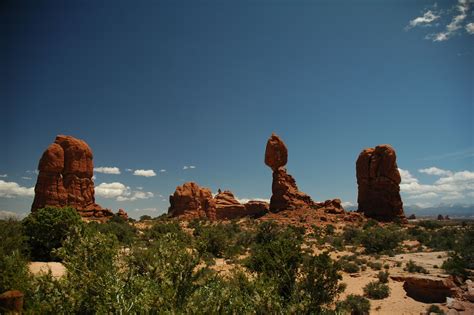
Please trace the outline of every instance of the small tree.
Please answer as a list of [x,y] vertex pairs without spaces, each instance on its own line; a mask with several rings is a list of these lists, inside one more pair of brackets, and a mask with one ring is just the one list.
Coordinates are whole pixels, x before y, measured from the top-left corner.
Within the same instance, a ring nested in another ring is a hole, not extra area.
[[342,311],[343,314],[348,313],[352,315],[368,315],[370,311],[370,301],[364,297],[359,295],[354,295],[352,294],[347,296],[345,300],[337,303],[337,311]]
[[52,254],[52,250],[60,248],[63,242],[73,228],[83,225],[83,223],[80,216],[74,208],[68,207],[62,208],[50,207],[46,207],[31,213],[23,220],[23,224],[31,251],[31,255],[33,259],[47,261],[57,259],[57,256]]

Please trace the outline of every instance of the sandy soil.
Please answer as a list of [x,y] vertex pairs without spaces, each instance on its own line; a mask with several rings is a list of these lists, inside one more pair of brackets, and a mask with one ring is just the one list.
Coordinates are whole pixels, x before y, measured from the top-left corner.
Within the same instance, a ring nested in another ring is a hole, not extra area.
[[43,274],[48,273],[50,269],[53,277],[57,278],[61,277],[65,274],[66,270],[64,266],[61,263],[57,262],[30,262],[28,267],[30,272],[35,275]]

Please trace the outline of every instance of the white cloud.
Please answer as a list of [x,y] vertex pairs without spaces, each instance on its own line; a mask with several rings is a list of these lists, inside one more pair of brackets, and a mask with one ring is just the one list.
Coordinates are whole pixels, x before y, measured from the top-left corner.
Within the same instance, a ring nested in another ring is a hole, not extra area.
[[352,207],[356,205],[352,202],[348,201],[344,202],[341,203],[344,208],[347,207]]
[[96,195],[104,198],[115,199],[118,201],[134,201],[140,199],[148,199],[154,197],[154,195],[152,192],[132,191],[129,186],[127,186],[119,182],[114,182],[112,183],[102,183],[95,188]]
[[418,17],[414,19],[409,22],[409,28],[411,28],[420,25],[430,25],[430,23],[440,18],[440,17],[441,16],[437,15],[430,10],[428,10],[420,17]]
[[166,172],[166,169],[160,169],[159,172],[162,173]]
[[398,169],[401,176],[402,185],[403,184],[408,184],[417,183],[418,181],[408,170],[400,169],[400,168]]
[[121,174],[120,169],[117,167],[96,167],[98,168],[94,168],[94,172],[108,174]]
[[137,186],[136,189],[141,190],[143,190],[143,187],[139,186]]
[[183,166],[183,170],[191,169],[195,169],[197,167],[193,165],[189,165],[191,166]]
[[465,27],[466,31],[470,34],[474,34],[474,23],[468,23]]
[[270,201],[270,199],[260,198],[241,198],[235,197],[236,200],[242,204],[248,203],[250,201],[260,201],[269,203]]
[[33,178],[24,176],[20,178],[22,178],[22,179],[26,180],[30,180]]
[[133,175],[138,176],[151,177],[156,176],[156,174],[154,170],[146,170],[138,169],[140,170],[135,170],[133,173]]
[[28,187],[23,187],[18,184],[15,182],[6,182],[2,180],[0,180],[0,197],[10,198],[21,197],[33,197],[34,195],[34,187],[26,188]]
[[406,29],[422,26],[430,26],[432,22],[439,19],[445,15],[451,21],[444,26],[445,30],[429,34],[425,36],[425,39],[431,40],[435,42],[441,42],[447,40],[464,28],[468,34],[474,34],[474,25],[471,23],[462,26],[468,15],[470,5],[468,0],[458,0],[458,3],[447,10],[433,11],[429,10],[425,12],[423,16],[412,19]]
[[0,219],[10,219],[8,218],[18,219],[16,220],[23,218],[27,214],[23,213],[20,214],[12,211],[0,210]]
[[0,174],[0,178],[5,178],[9,176],[6,174]]
[[469,196],[474,192],[474,172],[465,170],[457,172],[442,169],[434,167],[424,169],[420,169],[419,172],[440,177],[432,184],[423,184],[408,171],[400,169],[402,180],[400,185],[400,189],[407,199],[424,199],[426,204],[428,200],[434,205],[436,201],[445,200],[460,200]]
[[438,167],[431,167],[429,168],[421,169],[417,170],[421,173],[424,173],[429,175],[442,176],[451,176],[453,172],[445,170],[437,168]]
[[126,168],[125,171],[128,172],[132,172],[133,170],[134,169]]
[[187,170],[188,168],[188,166],[183,166],[183,170]]
[[151,192],[135,191],[127,193],[128,194],[124,196],[119,196],[117,197],[117,201],[134,201],[140,199],[148,199],[154,197],[154,194]]
[[95,194],[98,196],[106,198],[116,198],[126,193],[128,189],[130,188],[119,182],[113,182],[111,183],[102,183],[95,187]]
[[39,174],[39,170],[27,170],[26,173],[33,174],[39,175],[37,174]]

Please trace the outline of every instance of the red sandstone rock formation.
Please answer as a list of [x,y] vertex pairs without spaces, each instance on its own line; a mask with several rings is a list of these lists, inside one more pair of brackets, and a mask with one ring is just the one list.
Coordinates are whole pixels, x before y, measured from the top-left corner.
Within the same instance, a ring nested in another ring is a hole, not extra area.
[[128,220],[128,215],[126,211],[122,209],[119,209],[117,213],[117,217],[118,216],[124,219],[124,220]]
[[170,206],[167,212],[173,216],[177,216],[188,219],[197,218],[208,218],[211,220],[216,220],[216,205],[210,189],[206,188],[202,188],[194,182],[189,182],[177,187],[173,195],[170,196]]
[[246,204],[242,204],[234,197],[233,193],[227,190],[223,192],[219,190],[219,193],[213,198],[210,189],[201,187],[194,182],[189,182],[177,187],[173,195],[170,196],[170,206],[167,212],[174,217],[179,217],[183,219],[206,218],[210,220],[221,220],[241,218],[247,216],[259,216],[268,212],[268,203],[259,201],[250,201]]
[[267,143],[265,155],[265,164],[273,170],[272,195],[270,203],[270,211],[275,212],[290,209],[296,209],[304,207],[310,207],[314,206],[314,202],[312,201],[311,197],[302,192],[300,192],[293,177],[286,172],[285,166],[287,162],[287,148],[283,141],[276,135],[272,134]]
[[365,216],[374,218],[383,221],[389,221],[398,217],[404,219],[403,204],[400,195],[400,190],[399,185],[401,180],[396,161],[396,154],[394,149],[389,145],[380,145],[375,148],[370,148],[363,150],[360,154],[356,163],[356,168],[358,188],[358,211],[363,212]]
[[59,207],[70,206],[76,209],[82,217],[94,219],[95,218],[105,218],[113,215],[111,210],[102,208],[101,206],[95,203],[93,177],[93,156],[92,151],[88,145],[82,140],[70,136],[58,135],[55,140],[46,150],[41,157],[38,168],[39,172],[37,182],[35,188],[35,197],[32,206],[32,211],[48,206],[54,206]]
[[460,291],[454,283],[451,277],[443,278],[426,275],[409,275],[407,276],[391,276],[392,279],[396,281],[404,281],[403,287],[409,297],[421,302],[428,303],[441,303],[446,302],[446,297],[456,297],[461,295]]

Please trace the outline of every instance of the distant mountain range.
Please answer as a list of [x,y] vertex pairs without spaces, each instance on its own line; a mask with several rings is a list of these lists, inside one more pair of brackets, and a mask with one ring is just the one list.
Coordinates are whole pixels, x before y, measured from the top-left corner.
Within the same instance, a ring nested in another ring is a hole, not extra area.
[[[436,216],[439,214],[448,215],[452,218],[457,217],[467,218],[466,217],[474,218],[474,204],[440,204],[438,205],[424,208],[416,205],[404,205],[404,211],[406,216],[410,216],[412,214],[423,217],[424,216]],[[353,211],[357,210],[357,206],[353,206],[349,207],[345,207],[347,211]]]

